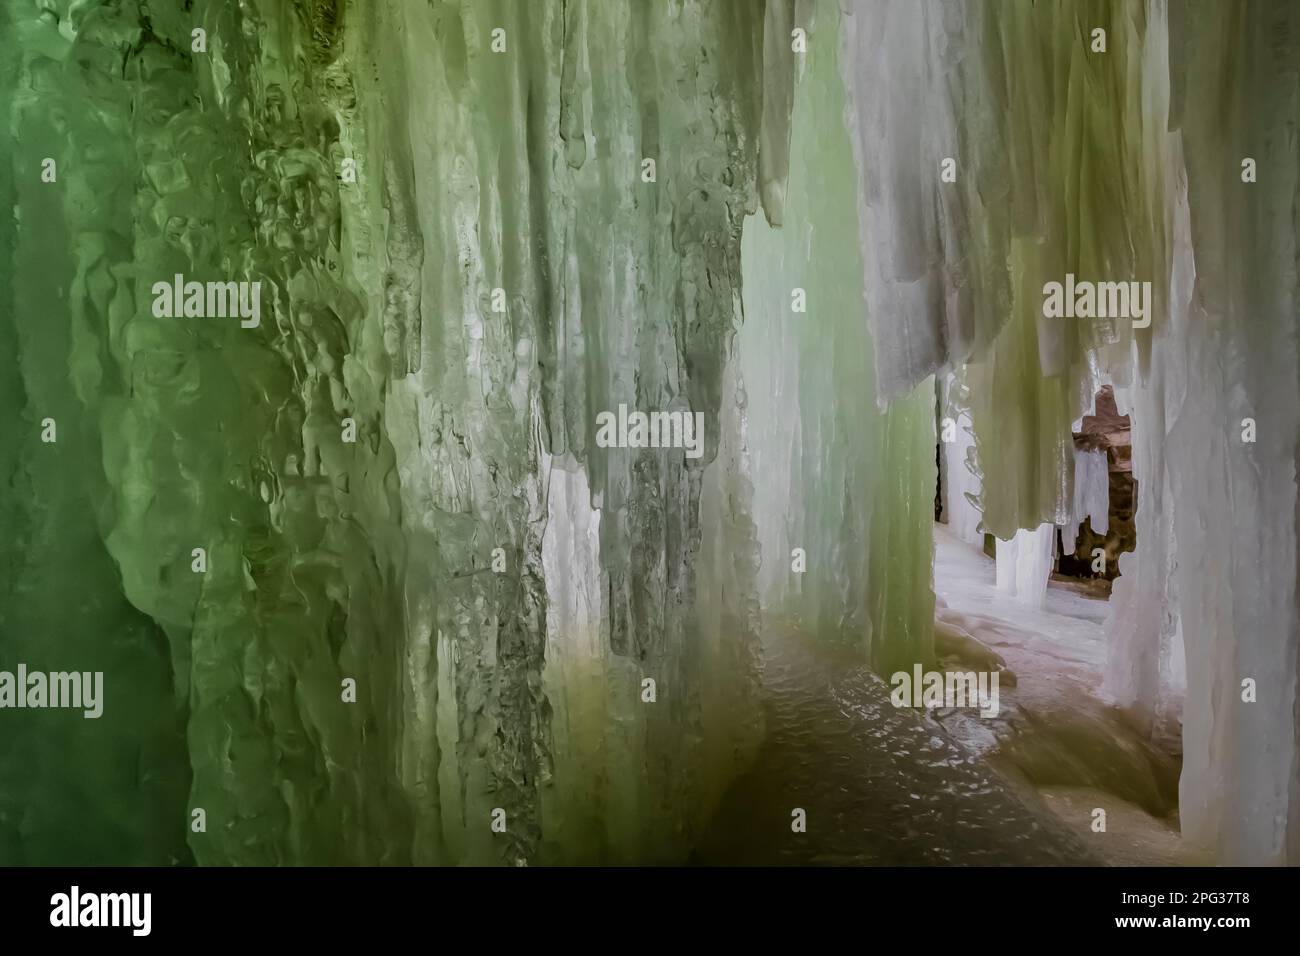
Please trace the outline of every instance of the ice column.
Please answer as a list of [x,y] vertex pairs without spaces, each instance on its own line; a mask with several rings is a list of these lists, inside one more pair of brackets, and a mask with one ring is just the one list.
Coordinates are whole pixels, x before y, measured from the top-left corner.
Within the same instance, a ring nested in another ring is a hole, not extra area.
[[1047,583],[1053,567],[1056,529],[1054,525],[1046,523],[1033,530],[1020,530],[1010,541],[998,538],[996,542],[996,585],[998,590],[1031,607],[1041,607],[1044,601]]
[[1188,667],[1180,812],[1185,836],[1213,846],[1225,863],[1300,863],[1300,730],[1297,726],[1298,623],[1297,618],[1297,435],[1300,431],[1297,262],[1300,150],[1294,131],[1300,112],[1300,7],[1279,1],[1237,8],[1208,3],[1170,5],[1171,128],[1181,131],[1194,282],[1186,309],[1171,310],[1166,374],[1176,398],[1168,424],[1167,457],[1178,549],[1178,599]]

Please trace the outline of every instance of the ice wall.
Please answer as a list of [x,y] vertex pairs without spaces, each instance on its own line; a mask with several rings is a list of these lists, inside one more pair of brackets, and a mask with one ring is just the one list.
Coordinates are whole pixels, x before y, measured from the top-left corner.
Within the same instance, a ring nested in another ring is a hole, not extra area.
[[[337,26],[322,7],[300,15],[282,4],[145,8],[141,3],[10,5],[32,60],[20,88],[50,120],[46,135],[23,135],[24,148],[57,161],[57,181],[44,183],[47,218],[33,219],[40,207],[24,207],[17,242],[29,256],[43,249],[62,301],[46,313],[24,300],[18,322],[68,336],[62,353],[27,348],[18,357],[35,376],[68,383],[77,400],[67,432],[83,417],[95,450],[77,476],[99,543],[115,565],[112,576],[84,581],[91,603],[122,597],[151,623],[147,650],[120,646],[123,660],[105,668],[105,730],[122,726],[121,707],[182,725],[186,751],[139,770],[140,780],[184,781],[189,788],[155,811],[149,827],[184,839],[197,862],[399,862],[410,859],[411,811],[397,779],[399,589],[393,579],[401,559],[391,445],[373,428],[381,403],[377,379],[363,374],[365,317],[359,298],[340,274],[339,175],[330,151],[339,131],[316,70],[328,61]],[[159,320],[152,312],[151,286],[180,272],[192,280],[260,281],[265,295],[256,328],[226,319]],[[83,775],[109,807],[129,805],[128,777]],[[166,684],[133,681],[131,668],[153,655],[164,665]],[[66,664],[84,668],[103,636],[88,633]],[[340,440],[346,416],[359,421],[360,442],[347,447]],[[358,684],[356,705],[342,705],[343,677]],[[32,640],[45,640],[57,623],[32,621]]]
[[[1300,195],[1300,148],[1294,132],[1300,116],[1300,7],[1280,1],[1235,8],[1206,3],[1170,7],[1170,127],[1181,134],[1190,239],[1175,275],[1194,274],[1186,307],[1172,309],[1165,330],[1164,394],[1175,396],[1173,414],[1167,414],[1165,448],[1178,550],[1178,600],[1187,664],[1181,815],[1185,834],[1214,847],[1227,863],[1300,863],[1300,739],[1297,732],[1297,675],[1300,626],[1296,611],[1296,464],[1300,401],[1297,390],[1298,246]],[[1243,159],[1257,163],[1257,182],[1243,183]],[[1248,678],[1258,686],[1254,702],[1243,701]]]
[[[1296,724],[1296,440],[1300,400],[1296,390],[1297,144],[1288,132],[1300,115],[1300,25],[1294,5],[1261,2],[1230,11],[1211,4],[1152,5],[1153,20],[1169,43],[1155,55],[1166,66],[1169,85],[1152,102],[1168,118],[1166,208],[1172,240],[1164,280],[1169,289],[1169,308],[1143,340],[1145,365],[1132,390],[1139,551],[1125,559],[1112,601],[1107,686],[1117,700],[1158,732],[1181,715],[1184,768],[1179,788],[1183,835],[1211,848],[1224,863],[1274,864],[1300,861],[1299,745]],[[1243,162],[1248,158],[1268,174],[1246,183]]]
[[[0,232],[0,485],[0,666],[11,673],[20,661],[36,671],[81,670],[115,675],[105,688],[105,717],[93,720],[36,710],[5,710],[0,743],[0,862],[10,865],[165,865],[189,861],[184,804],[191,780],[185,738],[186,708],[177,695],[165,628],[129,601],[103,532],[111,523],[102,424],[114,409],[82,403],[95,390],[101,339],[90,329],[109,330],[115,289],[125,264],[133,207],[112,176],[124,158],[118,142],[93,138],[95,109],[114,110],[110,94],[97,91],[95,48],[89,48],[83,75],[64,65],[72,59],[72,35],[28,3],[4,2],[0,7],[0,196],[5,220]],[[137,369],[142,389],[167,366],[144,357]],[[83,100],[74,108],[59,95],[71,86]],[[41,181],[51,157],[60,185]],[[79,177],[64,160],[79,153],[82,167]],[[63,215],[68,201],[82,210],[72,222]]]
[[935,469],[933,385],[926,379],[883,412],[876,409],[874,348],[868,326],[860,320],[863,262],[858,249],[858,185],[851,144],[842,122],[844,95],[838,68],[838,11],[834,3],[819,3],[802,79],[797,88],[785,222],[779,231],[753,220],[747,225],[743,245],[745,321],[739,340],[757,533],[762,548],[761,597],[774,619],[789,619],[822,638],[842,638],[862,645],[878,670],[886,672],[932,658],[933,595],[930,586]]
[[[0,232],[0,394],[19,415],[1,443],[0,640],[5,661],[106,671],[109,718],[68,724],[35,714],[0,739],[0,855],[12,862],[437,863],[678,860],[761,729],[753,691],[761,606],[815,633],[856,641],[879,670],[930,658],[929,519],[934,478],[933,375],[960,365],[984,526],[1005,541],[1078,513],[1070,428],[1104,378],[1129,391],[1135,411],[1140,550],[1116,588],[1107,689],[1154,733],[1172,724],[1184,680],[1184,831],[1232,863],[1300,860],[1296,591],[1298,15],[1294,3],[1130,3],[801,2],[441,2],[4,0],[0,3],[1,197],[13,226]],[[1152,281],[1151,328],[1044,318],[1042,285],[1065,277]],[[155,319],[150,284],[175,275],[262,283],[261,322]],[[704,414],[703,451],[596,447],[595,415],[621,406]],[[791,48],[796,29],[811,30],[807,54]]]
[[[79,748],[118,768],[142,745],[137,775],[104,769],[105,860],[130,843],[141,862],[381,864],[678,859],[761,729],[753,701],[757,542],[749,514],[741,383],[729,367],[739,315],[741,226],[759,209],[781,221],[799,3],[604,3],[204,2],[5,2],[5,88],[19,90],[8,124],[22,148],[4,180],[22,227],[4,238],[6,289],[14,288],[2,387],[25,416],[21,442],[6,443],[5,476],[32,490],[3,504],[22,536],[5,544],[4,649],[104,663],[110,690],[130,686],[97,736],[81,726],[42,772],[18,781],[30,744],[5,738],[0,793],[15,807],[45,802],[51,822],[89,799],[68,784]],[[174,276],[261,282],[260,324],[151,316],[150,284]],[[703,450],[595,448],[595,415],[618,407],[703,413]],[[62,859],[52,824],[3,831],[5,858]],[[44,415],[60,417],[59,460],[34,438]],[[74,566],[85,597],[71,603],[51,569]],[[42,157],[58,160],[58,183],[39,183]],[[195,808],[206,811],[206,829],[186,831]],[[192,549],[205,550],[206,571],[192,571]]]

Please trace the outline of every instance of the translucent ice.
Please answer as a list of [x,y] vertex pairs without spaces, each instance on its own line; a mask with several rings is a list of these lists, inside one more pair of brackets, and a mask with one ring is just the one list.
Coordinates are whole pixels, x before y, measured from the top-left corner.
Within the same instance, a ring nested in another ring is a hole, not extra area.
[[[374,864],[679,859],[759,729],[752,698],[756,544],[748,512],[739,377],[731,365],[741,297],[740,231],[760,205],[779,223],[797,62],[789,37],[805,5],[725,3],[291,4],[270,0],[203,6],[200,45],[190,4],[4,0],[0,12],[6,191],[22,232],[3,231],[3,288],[22,301],[5,327],[0,382],[26,425],[57,417],[60,445],[4,442],[5,472],[31,491],[4,501],[6,587],[4,629],[4,651],[59,638],[82,667],[103,664],[110,702],[95,757],[78,768],[86,742],[74,733],[34,779],[28,745],[0,736],[0,858],[55,862],[70,859],[57,820],[95,825],[86,853],[103,862]],[[177,274],[262,283],[261,325],[155,318],[148,310],[150,284]],[[681,448],[595,449],[594,416],[620,405],[705,415],[704,456],[687,460]],[[80,769],[103,774],[99,811],[67,784]],[[48,572],[59,565],[82,586],[74,602]],[[189,830],[190,808],[204,808],[207,827]],[[57,181],[40,181],[44,159],[57,163]],[[39,806],[23,834],[8,825]]]
[[[839,79],[835,4],[818,4],[815,37],[796,99],[785,225],[777,231],[756,220],[747,224],[743,245],[745,323],[739,335],[739,356],[746,396],[747,443],[754,491],[754,512],[762,558],[760,597],[773,620],[792,617],[818,637],[847,639],[863,648],[871,662],[885,673],[933,657],[933,601],[930,585],[935,467],[934,390],[928,378],[881,412],[875,402],[877,365],[868,326],[861,321],[862,263],[858,243],[858,184],[851,143],[841,122],[844,94]],[[797,307],[796,289],[806,293],[806,312]]]
[[[941,423],[941,434],[944,438],[943,498],[945,519],[951,531],[962,540],[982,546],[984,541],[984,534],[981,528],[982,515],[978,505],[981,489],[979,466],[969,409],[969,393],[961,376],[946,375],[945,400],[941,406],[947,411]],[[942,429],[950,428],[952,432],[952,440],[948,441]]]
[[1065,553],[1074,553],[1079,527],[1085,521],[1089,521],[1093,532],[1099,535],[1105,535],[1109,527],[1109,465],[1107,453],[1103,450],[1090,450],[1076,449],[1074,456],[1074,502],[1070,520],[1062,528],[1062,541]]
[[1055,526],[1046,523],[1033,530],[1020,530],[1011,540],[996,539],[996,585],[999,591],[1014,597],[1027,606],[1037,608],[1043,605],[1048,580],[1054,562]]

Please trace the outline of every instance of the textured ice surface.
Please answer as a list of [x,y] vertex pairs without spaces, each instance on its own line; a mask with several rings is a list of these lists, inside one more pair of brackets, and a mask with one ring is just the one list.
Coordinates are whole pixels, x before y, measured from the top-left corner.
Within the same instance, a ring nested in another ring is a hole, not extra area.
[[[3,443],[4,475],[26,491],[5,499],[4,649],[39,663],[46,654],[107,671],[113,720],[74,729],[39,773],[29,773],[32,742],[6,734],[0,752],[0,847],[5,859],[68,860],[55,823],[74,815],[96,830],[88,853],[114,862],[399,863],[675,858],[759,727],[746,703],[757,547],[747,513],[738,379],[727,370],[740,307],[740,230],[763,200],[779,222],[795,60],[788,38],[799,4],[768,3],[767,24],[750,3],[303,3],[4,2],[0,37],[6,97],[5,209],[16,206],[22,230],[3,233],[5,295],[23,306],[5,330],[2,388],[24,418],[21,442]],[[262,282],[262,323],[157,320],[148,313],[150,283],[175,274]],[[594,416],[619,406],[703,412],[706,454],[689,461],[679,449],[594,449]],[[73,782],[83,753],[104,767],[94,806]],[[57,416],[60,444],[40,446],[35,423]],[[185,833],[191,806],[207,811],[207,831]],[[39,182],[43,157],[58,160],[58,185]],[[74,575],[83,593],[72,601],[53,569]],[[357,680],[357,703],[340,705],[342,679]],[[190,572],[193,547],[208,551],[207,574]],[[642,703],[642,678],[658,681],[657,702]],[[489,829],[494,807],[507,811],[506,833]],[[206,30],[206,53],[191,53],[194,27]]]
[[[843,74],[848,91],[850,124],[862,183],[863,208],[859,226],[865,267],[866,308],[876,343],[877,392],[882,401],[900,395],[950,361],[964,358],[978,337],[986,342],[1004,319],[1007,294],[1005,269],[990,256],[988,269],[972,251],[985,243],[1005,249],[1009,211],[997,197],[1007,189],[1002,154],[963,149],[967,142],[997,135],[1002,105],[977,78],[985,67],[979,42],[982,13],[977,6],[940,0],[884,0],[875,3],[845,5]],[[956,162],[956,182],[941,182],[938,174],[943,160]]]
[[1088,520],[1093,532],[1099,535],[1105,535],[1109,527],[1109,468],[1108,457],[1105,451],[1076,449],[1074,457],[1073,485],[1074,489],[1074,502],[1070,521],[1061,529],[1064,554],[1075,552],[1079,527]]
[[[977,5],[943,0],[858,5],[846,20],[846,75],[856,146],[864,180],[863,239],[868,311],[876,334],[880,397],[898,394],[941,367],[971,358],[964,372],[983,479],[981,502],[985,529],[1007,540],[1019,529],[1066,522],[1073,506],[1070,425],[1095,390],[1099,359],[1128,355],[1127,323],[1046,321],[1042,313],[1042,285],[1071,273],[1082,279],[1144,279],[1152,276],[1152,184],[1160,172],[1143,150],[1157,129],[1143,102],[1145,18],[1129,16],[1125,7],[1102,3]],[[1108,55],[1097,56],[1081,40],[1099,25],[1108,31]],[[955,182],[944,182],[941,162],[955,159]]]
[[982,517],[978,504],[981,490],[981,483],[969,409],[969,396],[962,380],[950,374],[946,378],[942,408],[946,411],[944,418],[952,422],[954,440],[943,445],[944,465],[943,479],[944,515],[950,530],[963,541],[982,546],[985,537],[980,524]]
[[[861,321],[862,263],[857,242],[857,179],[850,141],[840,121],[844,97],[838,70],[834,4],[819,4],[816,35],[797,94],[785,224],[777,231],[756,220],[747,224],[743,245],[745,323],[738,338],[757,531],[762,550],[761,597],[770,614],[797,616],[809,632],[824,638],[843,637],[867,649],[871,662],[884,674],[932,656],[931,536],[935,474],[933,384],[927,379],[881,413],[875,406],[875,365],[868,327]],[[795,289],[807,292],[807,312],[794,311]]]
[[996,586],[999,591],[1030,607],[1042,607],[1047,584],[1054,563],[1055,525],[1044,524],[1033,530],[1020,530],[1011,540],[996,539]]
[[[1105,380],[1127,395],[1135,414],[1139,549],[1123,561],[1110,630],[1109,688],[1153,732],[1177,718],[1170,705],[1185,678],[1183,830],[1227,861],[1267,863],[1300,860],[1300,747],[1297,743],[1296,490],[1297,424],[1297,121],[1300,117],[1300,8],[1283,0],[1238,6],[1212,3],[963,4],[934,1],[857,6],[846,34],[846,83],[863,184],[862,238],[869,320],[875,324],[879,395],[898,395],[944,365],[954,366],[970,399],[983,526],[1005,541],[1045,523],[1067,525],[1079,511],[1070,428]],[[1132,331],[1126,321],[1059,321],[1043,317],[1042,288],[1071,274],[1084,281],[1151,281],[1151,328]],[[939,162],[956,157],[957,182],[942,182]],[[1253,704],[1241,700],[1247,679],[1262,689]],[[1106,53],[1091,50],[1094,29],[1105,29]],[[1256,166],[1255,182],[1242,179],[1247,158]]]
[[[1134,419],[1134,469],[1138,484],[1138,552],[1124,559],[1109,623],[1108,690],[1157,729],[1179,716],[1169,706],[1186,683],[1180,813],[1185,837],[1211,848],[1224,863],[1295,863],[1300,857],[1300,754],[1297,744],[1296,490],[1297,368],[1297,142],[1287,133],[1300,115],[1300,12],[1293,4],[1267,3],[1243,8],[1241,17],[1212,3],[1169,6],[1152,7],[1151,37],[1168,37],[1168,47],[1151,51],[1157,67],[1167,62],[1168,88],[1148,76],[1151,109],[1169,120],[1152,159],[1165,165],[1168,309],[1140,341],[1140,373],[1129,393]],[[1244,184],[1241,165],[1247,155],[1270,174]],[[1247,440],[1247,418],[1259,423],[1254,442]],[[1247,703],[1245,681],[1256,683],[1255,701]]]
[[[1070,426],[1107,379],[1135,411],[1139,549],[1116,588],[1107,687],[1152,733],[1175,719],[1170,703],[1185,680],[1183,826],[1227,863],[1300,860],[1300,769],[1296,719],[1297,147],[1300,8],[1288,2],[973,4],[950,0],[815,6],[794,0],[341,4],[319,0],[189,4],[117,0],[0,2],[0,198],[11,225],[0,236],[0,394],[11,415],[0,449],[0,640],[5,660],[106,671],[111,719],[69,726],[24,713],[0,739],[0,856],[20,862],[449,863],[679,859],[760,731],[753,691],[760,602],[822,636],[848,636],[878,669],[931,655],[928,525],[934,484],[933,375],[952,367],[970,423],[982,525],[1004,541],[1080,513]],[[1043,319],[1041,287],[1064,277],[1153,282],[1152,328]],[[149,285],[176,274],[263,283],[262,324],[153,319]],[[594,416],[620,406],[702,412],[705,451],[596,448]],[[813,31],[808,55],[794,55],[788,35],[800,22]],[[342,679],[357,680],[357,703],[340,706]],[[194,807],[207,811],[206,832],[185,830]],[[56,445],[38,439],[45,417],[58,420]],[[1105,55],[1088,48],[1095,27],[1108,31]],[[495,807],[508,812],[504,835],[487,826]]]
[[[1170,482],[1178,560],[1177,600],[1187,663],[1187,701],[1183,724],[1184,764],[1181,813],[1185,835],[1214,847],[1225,862],[1300,863],[1300,746],[1296,704],[1300,632],[1297,620],[1296,462],[1300,407],[1297,389],[1298,249],[1300,198],[1300,146],[1293,132],[1300,113],[1300,7],[1285,3],[1257,4],[1241,15],[1209,2],[1170,8],[1170,128],[1177,131],[1185,168],[1190,241],[1175,253],[1174,276],[1194,276],[1189,297],[1172,305],[1167,325],[1156,329],[1154,350],[1163,341],[1166,351],[1160,384],[1167,406],[1164,452]],[[1242,154],[1252,156],[1265,174],[1249,186],[1241,182]],[[1258,421],[1256,441],[1243,443],[1245,418]],[[1243,679],[1258,684],[1256,702],[1243,702]]]

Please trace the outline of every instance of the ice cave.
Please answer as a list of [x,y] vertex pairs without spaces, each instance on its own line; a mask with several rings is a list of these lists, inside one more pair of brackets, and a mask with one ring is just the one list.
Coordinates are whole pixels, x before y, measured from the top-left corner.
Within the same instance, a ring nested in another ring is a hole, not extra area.
[[0,401],[0,865],[1300,864],[1300,732],[1297,528],[1300,397],[1300,3],[1266,0],[0,0]]

